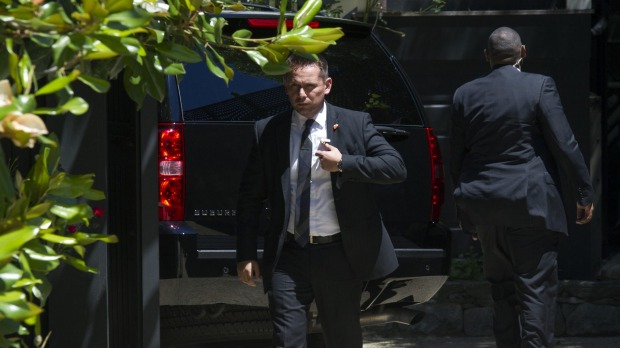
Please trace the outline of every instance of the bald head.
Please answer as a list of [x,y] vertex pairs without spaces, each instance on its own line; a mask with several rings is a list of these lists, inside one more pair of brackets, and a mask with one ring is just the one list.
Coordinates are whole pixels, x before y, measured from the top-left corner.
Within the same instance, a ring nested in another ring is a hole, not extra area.
[[500,64],[514,64],[518,62],[519,58],[524,57],[525,50],[522,45],[520,35],[514,30],[507,27],[500,27],[494,31],[489,37],[485,54],[491,65],[492,66]]

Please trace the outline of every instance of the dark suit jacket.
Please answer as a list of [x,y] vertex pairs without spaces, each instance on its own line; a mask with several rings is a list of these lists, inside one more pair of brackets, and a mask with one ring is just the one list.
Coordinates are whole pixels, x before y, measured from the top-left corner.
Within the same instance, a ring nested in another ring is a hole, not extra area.
[[[400,155],[375,128],[369,114],[348,110],[327,104],[327,135],[332,145],[339,149],[343,156],[343,173],[332,173],[332,188],[345,251],[350,264],[360,278],[369,279],[385,276],[394,270],[398,264],[391,240],[385,229],[377,206],[372,196],[371,184],[387,184],[403,181],[406,177],[406,169]],[[265,238],[262,272],[265,290],[270,286],[271,276],[282,248],[290,213],[290,197],[289,193],[290,179],[289,142],[292,112],[287,112],[256,122],[256,139],[242,180],[238,205],[237,261],[257,260],[257,234],[260,216],[265,202],[270,209],[268,232]]]
[[464,230],[473,231],[475,225],[486,225],[545,228],[550,230],[567,233],[567,222],[559,188],[559,170],[566,174],[576,201],[583,206],[592,202],[593,192],[586,164],[565,116],[553,78],[541,75],[521,72],[509,64],[494,68],[488,75],[465,84],[456,90],[454,97],[451,139],[451,174],[454,186],[454,196],[460,221]]

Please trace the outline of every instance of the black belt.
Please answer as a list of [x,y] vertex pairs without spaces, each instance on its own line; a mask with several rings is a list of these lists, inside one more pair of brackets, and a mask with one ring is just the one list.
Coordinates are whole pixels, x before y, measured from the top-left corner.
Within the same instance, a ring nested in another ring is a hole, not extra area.
[[[342,237],[341,233],[337,233],[337,234],[326,236],[310,236],[309,241],[308,243],[313,245],[322,244],[327,244],[332,243],[338,241],[342,239]],[[285,238],[285,242],[295,242],[294,234],[287,232]]]

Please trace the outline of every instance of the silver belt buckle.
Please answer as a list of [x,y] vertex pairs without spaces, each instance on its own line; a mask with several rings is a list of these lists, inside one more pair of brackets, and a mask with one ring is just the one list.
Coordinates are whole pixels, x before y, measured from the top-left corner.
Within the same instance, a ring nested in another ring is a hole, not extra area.
[[310,235],[309,238],[309,243],[312,244],[318,244],[314,241],[315,237],[315,236]]

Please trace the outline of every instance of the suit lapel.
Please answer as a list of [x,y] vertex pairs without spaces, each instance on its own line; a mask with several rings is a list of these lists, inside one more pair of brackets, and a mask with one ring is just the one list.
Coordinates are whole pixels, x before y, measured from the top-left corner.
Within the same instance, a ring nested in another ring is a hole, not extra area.
[[277,126],[276,137],[276,149],[278,158],[277,162],[281,169],[281,180],[282,188],[285,204],[285,210],[288,211],[290,196],[288,193],[290,188],[290,154],[289,150],[290,144],[290,140],[291,122],[292,112],[286,112],[288,113],[282,114]]

